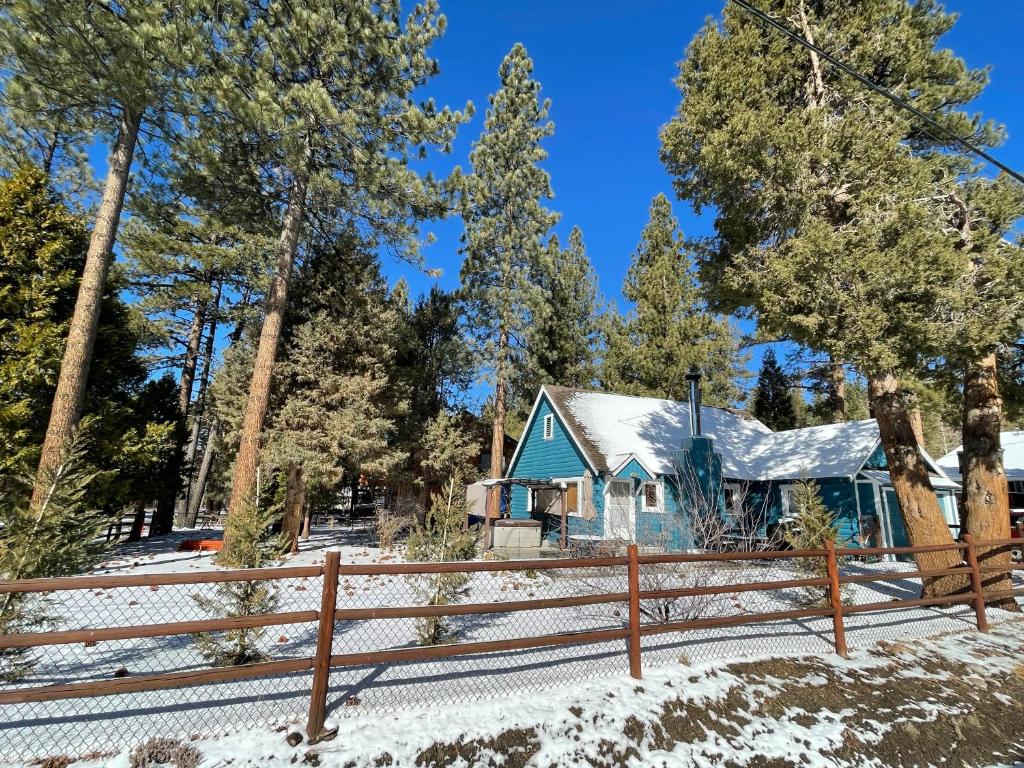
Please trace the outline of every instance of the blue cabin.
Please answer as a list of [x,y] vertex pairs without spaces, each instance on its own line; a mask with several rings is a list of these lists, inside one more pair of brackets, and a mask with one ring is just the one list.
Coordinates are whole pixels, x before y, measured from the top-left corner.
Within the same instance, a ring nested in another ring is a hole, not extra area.
[[[647,547],[674,550],[706,547],[713,532],[715,539],[737,538],[736,545],[769,538],[790,515],[794,482],[811,478],[819,484],[824,503],[834,515],[841,539],[850,546],[905,546],[907,542],[874,419],[775,432],[741,410],[700,406],[698,420],[687,402],[624,395],[545,385],[537,397],[505,476],[512,494],[504,506],[511,521],[534,521],[546,543],[557,543],[564,523],[568,537],[576,541],[636,542]],[[948,525],[957,526],[956,485],[930,457],[925,458]]]

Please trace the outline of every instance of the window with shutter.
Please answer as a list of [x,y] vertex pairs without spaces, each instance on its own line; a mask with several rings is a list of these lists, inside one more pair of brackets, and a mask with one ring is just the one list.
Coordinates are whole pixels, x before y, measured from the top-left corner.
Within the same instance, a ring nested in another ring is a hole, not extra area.
[[645,507],[650,508],[658,508],[657,487],[654,483],[647,483],[644,487],[644,491]]

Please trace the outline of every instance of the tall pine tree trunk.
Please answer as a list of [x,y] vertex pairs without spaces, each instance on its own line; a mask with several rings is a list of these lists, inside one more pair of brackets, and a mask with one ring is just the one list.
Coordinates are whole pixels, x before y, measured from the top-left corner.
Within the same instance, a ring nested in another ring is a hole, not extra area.
[[[265,315],[256,356],[253,374],[247,399],[241,437],[234,472],[228,514],[234,513],[245,504],[255,502],[254,493],[260,456],[260,442],[270,398],[272,372],[287,303],[287,292],[297,248],[304,211],[307,181],[305,174],[296,175],[293,180],[279,241],[276,268],[269,287],[265,307]],[[226,534],[224,548],[229,551],[232,543]]]
[[[998,388],[996,355],[994,353],[967,364],[965,369],[964,388],[962,478],[963,492],[962,517],[966,530],[978,540],[1010,538],[1010,521],[1008,487],[1003,464],[1001,437],[1002,402]],[[979,558],[984,565],[1010,566],[1010,550],[988,550],[979,547]],[[984,579],[985,591],[1010,590],[1012,585],[1009,571],[1004,574],[992,574]],[[995,598],[991,604],[1007,610],[1020,611],[1014,597]]]
[[[507,383],[506,360],[508,344],[508,331],[503,324],[499,327],[498,336],[497,364],[495,374],[495,395],[489,478],[499,478],[503,477],[504,440],[507,405]],[[486,509],[485,529],[488,537],[485,542],[486,546],[490,546],[490,518],[501,517],[501,485],[495,485],[489,491],[489,497]]]
[[186,344],[184,359],[179,381],[179,397],[178,406],[183,420],[188,417],[202,337],[206,322],[207,302],[199,299],[196,305]]
[[922,411],[918,405],[914,405],[909,414],[910,424],[916,440],[919,445],[925,447],[924,424]]
[[124,109],[114,146],[108,160],[108,173],[87,252],[84,269],[68,334],[32,494],[32,507],[39,508],[44,502],[49,479],[60,465],[80,419],[106,282],[113,256],[113,250],[143,113]]
[[830,360],[826,371],[827,383],[827,399],[831,423],[841,423],[846,421],[846,372],[842,363]]
[[203,417],[206,409],[206,397],[215,349],[215,343],[219,312],[219,307],[223,284],[219,281],[209,313],[209,327],[203,352],[203,365],[199,378],[199,387],[196,399],[196,406],[192,415],[191,433],[185,455],[182,491],[177,503],[176,518],[180,524],[184,524],[189,515],[190,501],[194,490],[196,469],[195,465]]
[[298,550],[298,543],[303,521],[303,511],[305,504],[306,487],[302,464],[291,464],[288,468],[286,484],[286,497],[284,509],[282,532],[288,543],[289,551],[294,555]]
[[[911,395],[901,388],[895,376],[885,374],[869,379],[870,395],[888,465],[888,470],[911,546],[953,544],[953,538],[940,510],[936,495],[930,481],[927,468],[912,428],[910,414],[914,405]],[[914,560],[920,570],[939,570],[957,567],[963,562],[959,550],[917,553]],[[956,576],[924,578],[923,596],[928,597],[944,595],[966,590],[967,584],[964,578]]]
[[216,424],[211,424],[203,454],[202,460],[197,478],[189,500],[188,512],[185,524],[188,527],[194,527],[197,522],[199,511],[208,479],[214,453],[214,447],[217,435]]
[[144,501],[137,501],[134,506],[134,510],[133,521],[127,541],[132,542],[140,540],[144,529],[146,510]]

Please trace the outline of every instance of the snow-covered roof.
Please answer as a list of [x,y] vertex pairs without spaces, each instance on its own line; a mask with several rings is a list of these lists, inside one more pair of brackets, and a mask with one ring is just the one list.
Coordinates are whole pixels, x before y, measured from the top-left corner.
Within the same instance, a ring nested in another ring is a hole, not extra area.
[[[690,409],[686,402],[547,386],[545,389],[591,461],[599,471],[612,471],[633,455],[644,467],[657,474],[671,474],[674,459],[684,439],[690,436]],[[764,424],[741,412],[729,409],[701,407],[702,431],[714,439],[726,462],[748,453],[755,439],[772,433]]]
[[[947,490],[956,490],[960,488],[958,484],[947,476],[938,474],[930,474],[930,480],[933,488]],[[891,486],[892,484],[889,472],[878,470],[863,470],[860,474],[865,477],[875,481],[884,486]]]
[[[1003,450],[1003,457],[1006,476],[1013,479],[1024,479],[1024,430],[1001,432],[1001,443]],[[963,451],[963,446],[961,445],[939,459],[937,463],[951,477],[957,480],[961,479],[960,474],[959,454]]]
[[771,433],[759,440],[753,448],[752,454],[745,458],[743,470],[747,473],[737,479],[781,479],[843,477],[851,477],[855,475],[874,450],[880,440],[876,420],[863,420],[810,427]]
[[[734,409],[701,407],[702,433],[714,439],[723,460],[723,474],[732,480],[769,480],[838,477],[854,477],[877,445],[879,438],[876,422],[871,420],[833,424],[775,433],[755,418]],[[690,436],[689,402],[631,396],[559,387],[545,386],[545,390],[586,456],[598,471],[613,471],[632,456],[656,475],[674,472],[673,462],[683,440]]]

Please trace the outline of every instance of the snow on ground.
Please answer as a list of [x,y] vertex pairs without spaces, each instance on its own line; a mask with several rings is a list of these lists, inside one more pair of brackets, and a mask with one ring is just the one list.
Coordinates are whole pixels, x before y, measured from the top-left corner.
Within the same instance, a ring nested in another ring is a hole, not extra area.
[[[271,678],[123,695],[0,707],[0,756],[20,758],[122,749],[154,736],[196,737],[304,722],[311,680],[308,672]],[[328,711],[336,721],[365,723],[395,710],[467,702],[466,712],[486,711],[496,697],[525,696],[532,700],[569,695],[564,689],[628,672],[624,642],[477,655],[437,661],[337,669],[332,672]],[[741,658],[833,654],[829,617],[740,627],[657,635],[645,638],[643,664],[650,674],[679,674],[679,662],[689,665]],[[38,685],[208,668],[189,635],[41,648],[35,670],[21,685]],[[51,610],[61,618],[60,629],[118,626],[210,618],[193,596],[215,596],[215,585],[170,585],[157,588],[69,591],[49,596]],[[466,587],[463,602],[489,602],[625,591],[625,574],[583,567],[566,571],[477,573]],[[459,617],[451,621],[461,641],[489,640],[623,626],[625,606],[616,605]],[[850,649],[867,649],[880,640],[905,640],[974,627],[973,611],[965,605],[946,609],[925,608],[852,615],[845,621]],[[196,533],[180,533],[162,540],[122,546],[94,572],[103,575],[216,570],[211,554],[176,552],[179,541]],[[421,604],[430,577],[343,576],[339,591],[339,608]],[[677,601],[667,607],[674,619],[792,610],[802,595],[789,590]],[[320,564],[326,547],[339,546],[343,564],[389,562],[401,559],[401,553],[376,550],[364,528],[318,530],[287,565]],[[642,588],[788,579],[796,576],[789,566],[772,563],[687,570],[683,574],[641,573]],[[416,645],[414,620],[392,619],[337,624],[334,654]],[[268,628],[258,644],[274,660],[312,656],[317,630],[313,623]],[[275,580],[278,612],[319,609],[320,578]],[[915,597],[918,583],[908,580],[850,586],[850,601],[860,603]],[[910,563],[848,564],[849,572],[909,569]]]
[[[687,667],[673,665],[645,672],[643,681],[621,676],[549,691],[545,696],[516,695],[465,705],[445,705],[380,715],[362,715],[330,724],[340,729],[335,739],[312,745],[293,736],[298,743],[288,744],[288,729],[266,729],[189,743],[202,757],[203,768],[218,766],[280,768],[297,764],[336,768],[380,766],[575,766],[810,766],[1015,765],[1024,752],[1017,740],[1024,719],[1020,621],[998,626],[990,635],[956,632],[931,641],[889,645],[873,651],[855,650],[848,659],[775,656],[767,660],[727,659]],[[112,757],[82,762],[81,768],[129,768],[131,758],[127,749]]]

